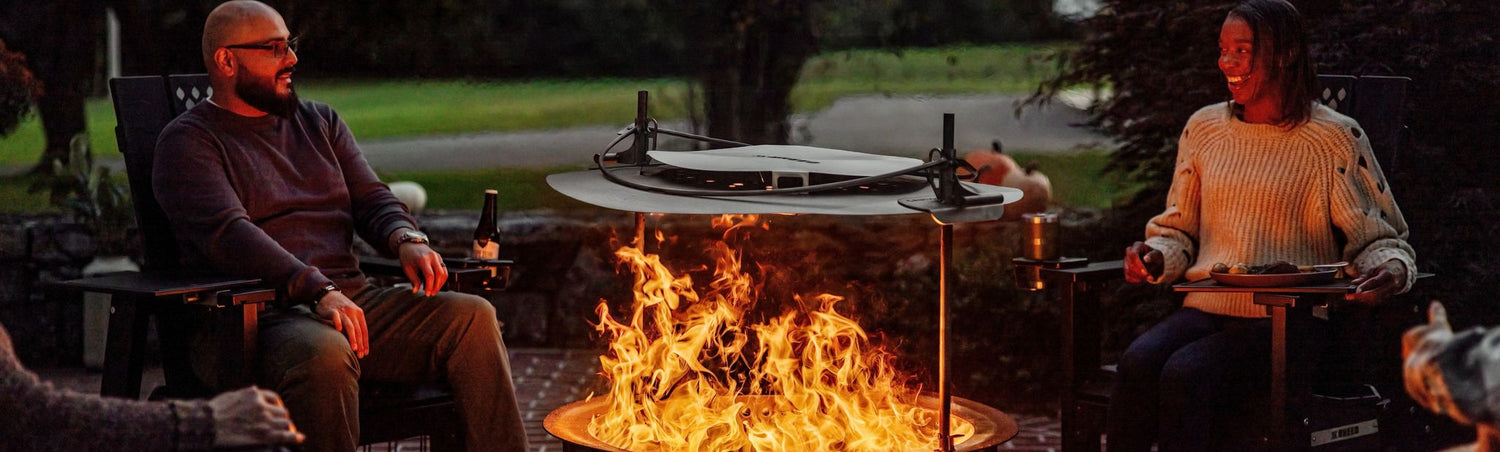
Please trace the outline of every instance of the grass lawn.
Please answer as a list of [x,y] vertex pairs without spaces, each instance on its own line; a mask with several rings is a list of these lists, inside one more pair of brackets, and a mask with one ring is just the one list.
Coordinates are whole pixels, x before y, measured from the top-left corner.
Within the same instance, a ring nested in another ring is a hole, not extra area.
[[1012,45],[956,47],[894,51],[859,50],[832,52],[818,56],[805,65],[802,76],[793,92],[793,105],[800,111],[816,111],[827,107],[840,97],[867,94],[900,95],[923,94],[929,95],[991,93],[1031,93],[1046,78],[1055,72],[1055,64],[1042,60],[1058,47],[1054,45],[1016,44]]
[[1107,161],[1107,154],[1102,150],[1097,151],[1063,154],[1014,154],[1013,157],[1022,168],[1031,163],[1037,164],[1037,170],[1048,177],[1054,190],[1053,204],[1057,206],[1070,207],[1108,207],[1121,195],[1130,192],[1115,178],[1102,173]]
[[574,209],[590,209],[595,207],[572,199],[557,192],[548,186],[545,179],[549,174],[576,171],[576,167],[554,168],[516,168],[467,170],[451,172],[380,172],[381,179],[388,181],[401,180],[418,182],[428,192],[427,208],[431,210],[448,210],[452,209],[479,210],[482,206],[482,192],[486,189],[496,189],[499,193],[496,206],[502,211],[530,210],[544,208],[565,210]]
[[32,179],[24,176],[7,176],[0,178],[0,213],[36,212],[56,210],[49,203],[48,196],[45,192],[33,194],[28,192]]
[[[333,105],[362,140],[410,136],[560,128],[576,126],[623,123],[634,117],[636,90],[652,91],[653,116],[663,120],[685,117],[688,82],[674,79],[620,79],[497,81],[433,80],[326,80],[309,73],[298,81],[300,95]],[[793,95],[793,105],[800,111],[815,111],[826,107],[841,96],[865,94],[935,94],[1029,92],[1050,72],[1050,64],[1038,61],[1056,46],[1026,44],[905,50],[855,50],[831,52],[810,60]],[[0,140],[0,165],[23,165],[35,162],[44,143],[39,121],[34,115],[14,133]],[[94,98],[86,105],[91,146],[100,157],[117,156],[113,133],[115,119],[108,97]]]
[[[621,123],[634,116],[636,90],[651,90],[653,116],[664,120],[685,117],[688,82],[674,79],[614,79],[503,81],[428,80],[320,80],[309,74],[298,82],[301,95],[333,105],[362,140],[415,136],[545,129]],[[857,50],[830,52],[808,61],[792,99],[797,111],[814,111],[825,108],[838,98],[853,95],[887,95],[993,93],[1028,93],[1052,71],[1053,64],[1041,60],[1057,46],[1028,44],[903,50]],[[430,208],[472,208],[474,194],[485,188],[504,188],[514,199],[504,200],[513,209],[567,205],[542,179],[552,171],[504,169],[422,174],[390,174],[388,179],[413,179],[428,187]],[[1097,174],[1104,161],[1103,152],[1049,156],[1017,156],[1022,163],[1035,159],[1057,187],[1068,188],[1054,195],[1062,205],[1106,206],[1117,190]],[[39,122],[32,116],[17,132],[0,140],[0,166],[30,165],[37,159],[43,142]],[[94,98],[87,105],[91,146],[96,155],[107,160],[118,156],[113,135],[114,115],[108,98]],[[0,212],[33,211],[47,208],[40,197],[26,194],[27,180],[13,177],[0,180]]]
[[[649,89],[655,98],[653,114],[666,118],[683,117],[682,101],[672,102],[672,93],[684,93],[687,84],[676,80],[637,80],[615,79],[560,81],[473,82],[453,80],[298,80],[298,92],[303,97],[332,105],[361,140],[427,135],[513,131],[628,122],[635,114],[636,90]],[[22,165],[35,163],[44,144],[40,122],[34,116],[23,122],[15,133],[0,140],[0,165]],[[91,148],[98,157],[111,158],[119,156],[113,132],[116,123],[111,102],[106,97],[91,99],[86,106]]]

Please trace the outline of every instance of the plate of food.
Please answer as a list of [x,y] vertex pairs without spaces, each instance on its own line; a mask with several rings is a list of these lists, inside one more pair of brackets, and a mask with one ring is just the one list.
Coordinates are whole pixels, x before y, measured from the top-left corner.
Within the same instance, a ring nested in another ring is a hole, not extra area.
[[1210,273],[1211,278],[1220,284],[1245,287],[1282,287],[1325,283],[1335,279],[1343,265],[1331,265],[1297,266],[1281,260],[1270,264],[1250,266],[1240,262],[1231,266],[1221,263],[1215,264]]

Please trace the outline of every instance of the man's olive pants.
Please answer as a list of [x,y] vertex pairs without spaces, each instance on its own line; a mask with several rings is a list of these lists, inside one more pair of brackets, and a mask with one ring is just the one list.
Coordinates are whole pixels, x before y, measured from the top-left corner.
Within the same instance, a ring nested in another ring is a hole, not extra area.
[[511,381],[511,370],[494,308],[486,299],[472,295],[444,291],[432,298],[412,293],[410,288],[364,286],[349,297],[364,310],[370,334],[370,354],[357,360],[346,337],[303,306],[267,310],[260,319],[258,383],[281,394],[298,429],[307,435],[304,451],[353,451],[359,438],[358,389],[359,381],[422,382],[447,381],[467,427],[467,449],[491,451],[526,451],[526,436]]

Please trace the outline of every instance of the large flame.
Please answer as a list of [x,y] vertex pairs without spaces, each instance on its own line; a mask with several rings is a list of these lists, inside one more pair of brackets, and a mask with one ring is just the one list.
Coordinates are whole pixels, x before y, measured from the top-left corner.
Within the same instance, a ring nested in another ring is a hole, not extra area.
[[[938,413],[915,405],[920,391],[891,365],[892,354],[872,344],[858,324],[834,310],[841,297],[829,294],[817,295],[807,312],[790,311],[759,324],[745,318],[761,294],[756,282],[741,269],[740,253],[721,240],[708,250],[716,263],[714,277],[700,296],[688,275],[678,276],[662,264],[660,257],[628,246],[618,249],[615,254],[634,276],[634,304],[627,324],[611,317],[606,302],[598,304],[598,331],[611,340],[608,353],[601,357],[603,372],[611,384],[607,411],[589,422],[588,432],[600,440],[628,450],[705,451],[773,451],[806,450],[891,451],[936,450]],[[714,226],[725,229],[726,240],[737,228],[764,227],[755,216],[716,218]],[[973,425],[955,417],[952,426],[956,444],[973,433]],[[796,306],[807,306],[799,296]]]

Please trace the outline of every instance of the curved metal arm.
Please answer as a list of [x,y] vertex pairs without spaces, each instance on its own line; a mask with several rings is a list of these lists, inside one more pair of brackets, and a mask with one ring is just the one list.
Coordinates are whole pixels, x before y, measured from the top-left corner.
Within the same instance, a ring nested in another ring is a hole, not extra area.
[[650,133],[660,133],[683,138],[687,138],[717,144],[731,146],[750,146],[750,144],[688,133],[675,131],[658,127],[649,130]]
[[767,190],[714,190],[682,189],[645,185],[623,179],[611,173],[611,168],[606,168],[603,164],[603,156],[595,155],[595,162],[603,177],[611,182],[634,189],[680,196],[699,196],[736,197],[810,193],[854,187],[872,183],[899,176],[925,171],[949,163],[940,160],[882,174],[826,184]]

